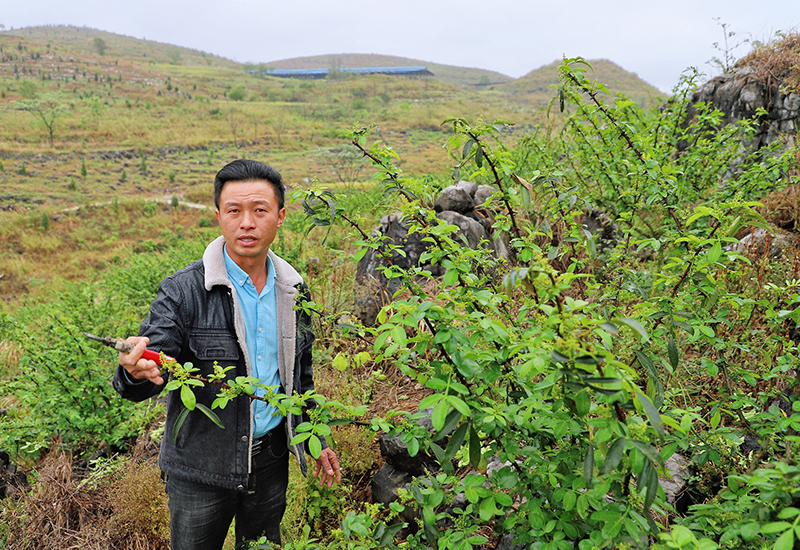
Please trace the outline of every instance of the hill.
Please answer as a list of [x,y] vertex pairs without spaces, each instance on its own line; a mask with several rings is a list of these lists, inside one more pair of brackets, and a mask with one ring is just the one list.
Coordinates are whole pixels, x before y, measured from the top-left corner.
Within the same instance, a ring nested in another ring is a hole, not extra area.
[[95,44],[96,37],[104,42],[106,48],[101,55],[122,59],[136,60],[145,62],[237,68],[242,65],[234,61],[202,51],[149,40],[145,38],[136,38],[91,28],[66,25],[45,25],[0,31],[0,37],[12,38],[17,37],[39,42],[55,49],[64,48],[78,54],[100,54]]
[[[587,77],[606,84],[612,94],[622,94],[632,99],[642,106],[649,106],[655,101],[665,97],[664,93],[641,79],[637,75],[626,70],[609,60],[601,59],[587,61],[592,65],[592,70],[587,71]],[[538,105],[546,105],[554,95],[552,87],[558,82],[558,69],[562,61],[558,60],[532,71],[520,78],[506,83],[499,84],[492,87],[498,90],[510,94],[510,99],[516,103],[522,103]]]
[[[377,54],[342,53],[300,57],[259,63],[259,67],[290,69],[426,66],[437,80],[464,87],[490,90],[505,95],[514,103],[522,104],[547,105],[553,93],[550,87],[557,82],[558,61],[534,70],[519,79],[514,79],[502,73],[485,69],[454,66],[417,59]],[[38,42],[54,49],[62,48],[78,54],[157,64],[216,67],[238,70],[249,69],[248,65],[202,51],[113,33],[91,28],[65,25],[47,25],[0,31],[0,36],[10,40],[16,37]],[[589,76],[607,84],[613,93],[621,93],[644,105],[665,94],[610,60],[591,60],[594,70]],[[101,40],[105,47],[102,54],[97,50],[96,39]]]
[[300,57],[269,62],[267,65],[276,69],[356,68],[367,67],[426,66],[438,79],[461,86],[508,82],[514,79],[498,72],[482,69],[461,67],[434,63],[427,61],[402,57],[374,54],[364,54],[345,53]]

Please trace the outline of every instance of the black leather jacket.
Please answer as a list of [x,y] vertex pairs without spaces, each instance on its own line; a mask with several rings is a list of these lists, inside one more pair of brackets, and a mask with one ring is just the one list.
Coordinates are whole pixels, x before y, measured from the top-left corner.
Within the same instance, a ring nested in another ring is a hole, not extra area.
[[[204,375],[212,374],[214,360],[224,367],[235,365],[227,374],[228,378],[251,375],[244,335],[244,323],[238,312],[238,301],[227,276],[222,249],[224,241],[220,237],[208,246],[202,260],[193,263],[163,280],[147,317],[141,326],[139,334],[150,338],[149,349],[162,351],[182,364],[190,362]],[[250,469],[253,419],[251,402],[247,396],[237,397],[223,409],[214,409],[225,429],[218,427],[198,409],[189,413],[174,442],[172,434],[175,421],[183,408],[178,392],[170,392],[167,398],[167,418],[159,458],[159,466],[168,475],[231,489],[246,490]],[[278,326],[278,355],[280,376],[284,393],[313,390],[312,350],[313,334],[310,330],[310,316],[293,307],[300,296],[307,296],[308,290],[298,273],[286,262],[270,251],[277,278],[275,284]],[[131,382],[119,365],[113,379],[113,385],[123,398],[140,401],[158,394],[164,389],[148,381]],[[194,389],[197,400],[210,408],[218,390],[214,385]],[[305,445],[289,446],[300,465],[302,473],[306,476]],[[295,428],[303,419],[293,414],[285,423],[288,442],[295,434]],[[328,446],[322,438],[323,449]]]

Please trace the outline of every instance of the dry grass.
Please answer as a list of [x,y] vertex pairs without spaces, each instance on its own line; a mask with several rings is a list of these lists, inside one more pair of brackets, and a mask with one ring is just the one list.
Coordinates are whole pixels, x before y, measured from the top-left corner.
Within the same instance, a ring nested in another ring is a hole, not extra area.
[[800,217],[800,186],[796,185],[789,185],[785,189],[771,193],[762,200],[764,207],[760,209],[765,218],[773,225],[782,229],[797,233],[800,228],[797,221]]
[[756,75],[759,79],[769,82],[782,82],[787,92],[800,93],[800,32],[792,32],[765,43],[758,43],[750,53],[737,62],[737,66],[751,67],[756,70]]
[[77,467],[69,453],[55,452],[45,457],[36,469],[36,478],[29,491],[17,491],[1,503],[6,527],[0,534],[6,537],[6,549],[11,550],[60,550],[65,549],[104,550],[166,550],[169,546],[169,518],[164,491],[149,434],[145,434],[140,438],[134,451],[129,458],[104,459],[94,470],[83,470]]

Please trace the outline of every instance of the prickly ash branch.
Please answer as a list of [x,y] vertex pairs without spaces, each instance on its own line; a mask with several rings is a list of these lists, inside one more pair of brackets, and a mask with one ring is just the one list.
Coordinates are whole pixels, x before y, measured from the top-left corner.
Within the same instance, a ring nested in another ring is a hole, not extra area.
[[[590,89],[570,72],[566,74],[572,83],[589,96],[592,101],[609,121],[617,130],[626,142],[629,148],[635,155],[641,164],[646,167],[647,165],[643,155],[633,142],[630,136],[627,132],[603,103],[598,100],[597,92]],[[675,223],[679,233],[683,234],[683,228],[675,213],[675,207],[667,202],[666,197],[664,197],[663,202]]]

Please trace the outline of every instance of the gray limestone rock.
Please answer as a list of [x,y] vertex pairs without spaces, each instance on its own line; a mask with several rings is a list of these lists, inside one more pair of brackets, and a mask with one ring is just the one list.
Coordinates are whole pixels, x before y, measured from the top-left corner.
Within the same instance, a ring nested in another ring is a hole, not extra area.
[[793,240],[791,236],[782,232],[776,231],[771,232],[761,228],[755,228],[752,232],[741,239],[738,243],[731,245],[731,250],[758,256],[763,256],[769,246],[768,255],[773,258],[779,258],[784,252],[784,251],[792,246]]
[[482,241],[490,241],[486,231],[480,223],[466,216],[450,210],[437,213],[437,218],[441,219],[449,224],[459,227],[459,231],[455,234],[457,238],[462,235],[466,240],[469,247],[475,250]]
[[495,188],[487,185],[479,185],[474,195],[474,203],[476,207],[483,205],[486,201],[486,200],[491,198],[497,191]]
[[659,478],[659,482],[666,495],[666,500],[669,504],[674,506],[676,502],[687,488],[687,483],[692,474],[689,463],[685,458],[676,453],[665,461],[665,467],[669,474],[668,478]]
[[452,185],[442,190],[440,195],[435,204],[435,212],[451,211],[463,214],[472,210],[474,206],[473,200],[469,193],[463,188]]
[[478,186],[478,185],[473,182],[462,180],[455,184],[456,188],[464,190],[470,197],[474,199]]

